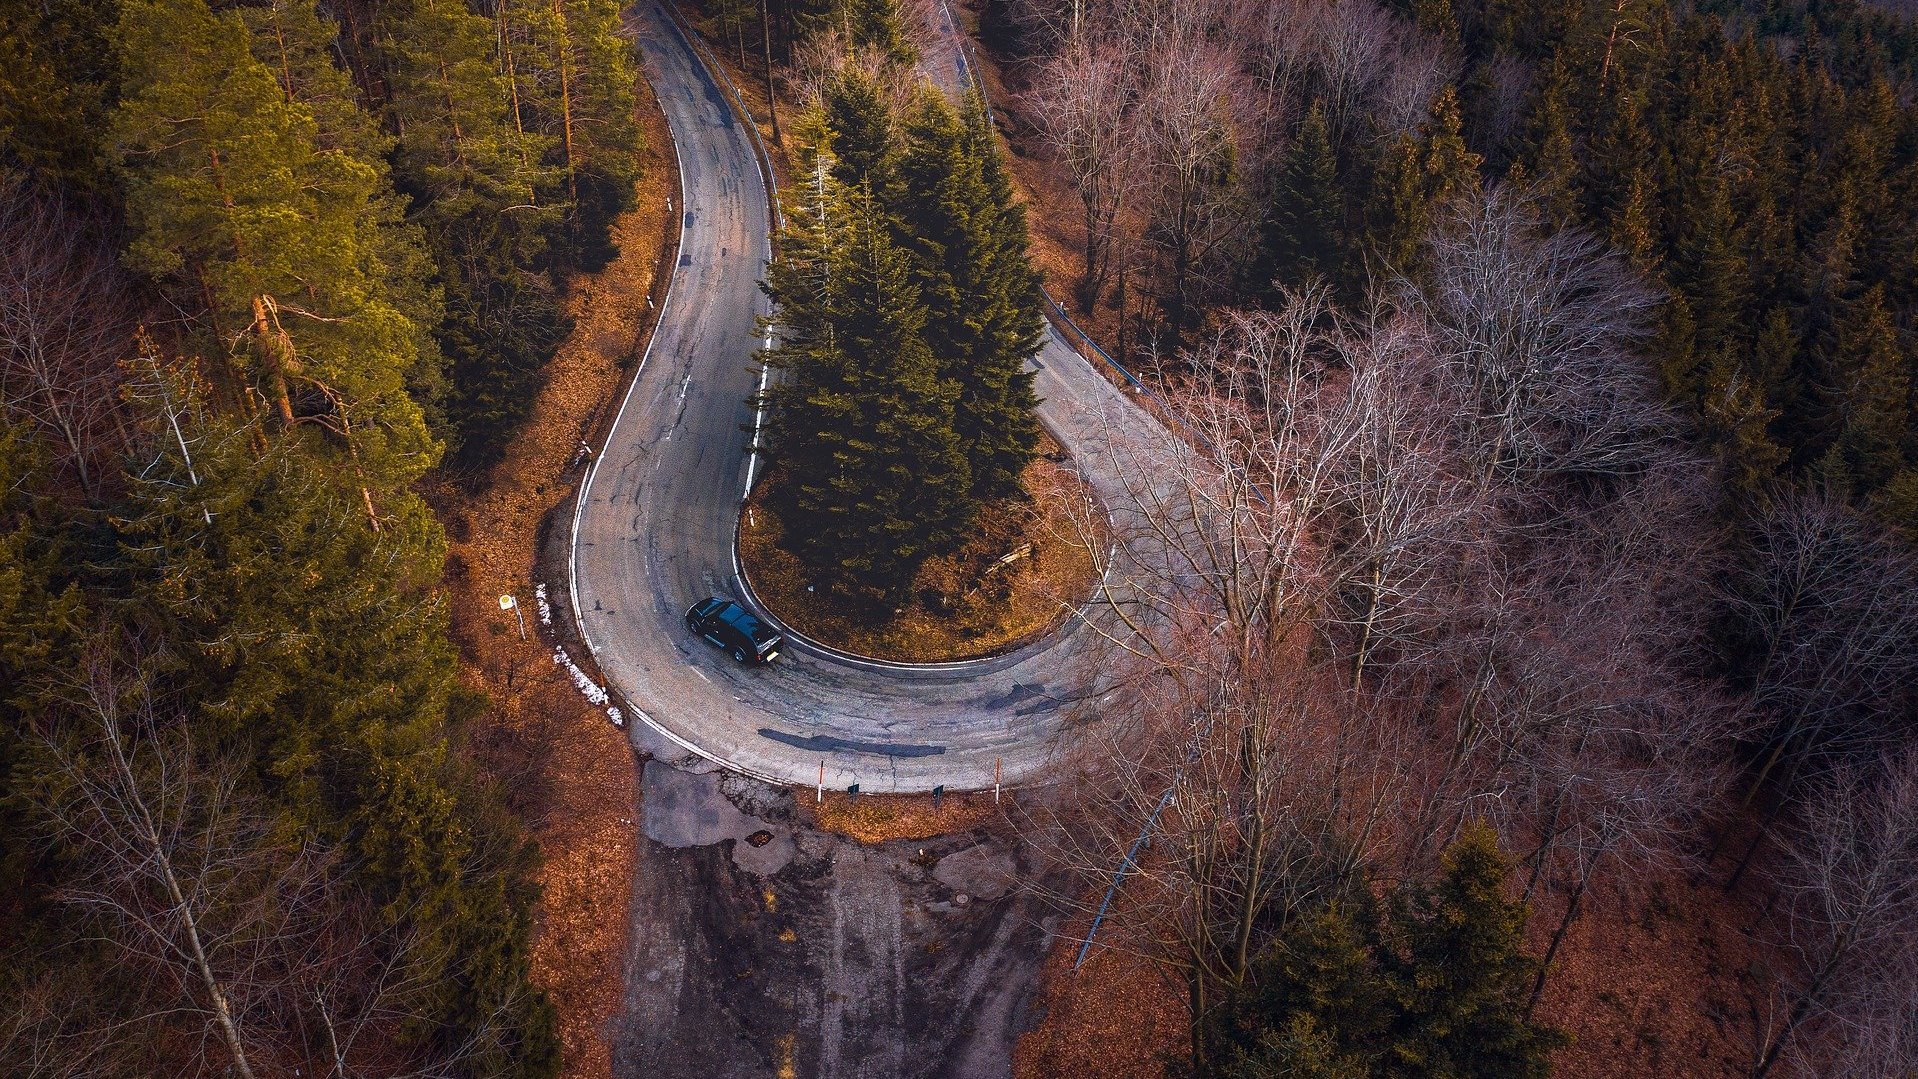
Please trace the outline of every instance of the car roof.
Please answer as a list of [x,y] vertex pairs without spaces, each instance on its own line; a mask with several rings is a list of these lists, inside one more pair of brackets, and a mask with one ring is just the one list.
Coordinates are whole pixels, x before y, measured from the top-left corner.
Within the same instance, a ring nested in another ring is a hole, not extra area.
[[726,606],[716,614],[720,621],[733,625],[755,642],[762,643],[776,638],[778,634],[736,602],[727,601]]

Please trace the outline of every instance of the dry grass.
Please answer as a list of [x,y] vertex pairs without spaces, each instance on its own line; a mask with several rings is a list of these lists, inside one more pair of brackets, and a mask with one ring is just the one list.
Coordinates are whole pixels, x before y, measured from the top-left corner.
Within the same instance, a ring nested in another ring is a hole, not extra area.
[[[577,447],[619,385],[623,364],[633,353],[669,228],[664,205],[674,179],[671,145],[662,117],[642,80],[641,124],[647,141],[638,207],[613,226],[621,256],[602,270],[571,281],[566,300],[577,325],[552,362],[531,419],[475,494],[448,485],[432,492],[451,537],[446,586],[467,683],[488,692],[494,707],[470,729],[476,755],[514,807],[529,819],[542,852],[532,963],[534,981],[549,993],[558,1011],[564,1076],[584,1079],[612,1076],[611,1053],[602,1031],[619,1004],[638,811],[638,781],[634,754],[624,734],[584,701],[551,661],[549,647],[538,638],[533,595],[537,533],[542,517],[565,497],[578,471],[567,471]],[[532,640],[521,642],[513,615],[497,607],[497,596],[510,592],[520,598]]]
[[1166,1063],[1185,1051],[1187,1023],[1181,996],[1152,963],[1128,947],[1127,928],[1119,922],[1106,923],[1084,966],[1074,971],[1072,964],[1090,919],[1083,915],[1066,921],[1046,958],[1040,990],[1041,1024],[1018,1039],[1013,1060],[1013,1079],[1155,1079],[1166,1074]]
[[[1563,1079],[1605,1079],[1623,1075],[1699,1079],[1730,1079],[1748,1075],[1757,1031],[1752,1000],[1781,960],[1774,947],[1753,939],[1744,931],[1762,918],[1759,899],[1747,889],[1729,896],[1714,882],[1696,883],[1683,873],[1667,872],[1639,881],[1643,894],[1601,901],[1574,926],[1559,954],[1539,1007],[1540,1018],[1570,1032],[1574,1042],[1555,1056],[1555,1074]],[[1532,935],[1540,949],[1555,909],[1533,913]]]
[[[801,788],[794,792],[802,818],[813,828],[840,833],[864,843],[872,844],[901,839],[920,839],[967,830],[1000,818],[1002,808],[990,792],[947,795],[936,808],[930,795],[899,795],[885,794],[852,796],[842,791],[825,793],[823,802],[815,802],[816,791]],[[1005,807],[1012,805],[1012,795],[1005,795]]]
[[[813,583],[799,560],[781,546],[782,524],[765,503],[778,477],[772,474],[756,490],[740,527],[740,555],[757,596],[775,615],[799,632],[837,648],[880,659],[925,662],[956,660],[999,652],[1046,632],[1088,599],[1096,580],[1094,549],[1081,538],[1070,506],[1083,506],[1090,493],[1076,471],[1040,456],[1023,477],[1032,501],[990,507],[982,513],[971,538],[957,553],[927,561],[915,581],[908,604],[889,621],[875,624],[865,609],[828,591],[807,591]],[[1030,544],[1030,554],[1007,565],[995,566],[999,559]],[[1056,444],[1047,438],[1041,453],[1056,452]]]

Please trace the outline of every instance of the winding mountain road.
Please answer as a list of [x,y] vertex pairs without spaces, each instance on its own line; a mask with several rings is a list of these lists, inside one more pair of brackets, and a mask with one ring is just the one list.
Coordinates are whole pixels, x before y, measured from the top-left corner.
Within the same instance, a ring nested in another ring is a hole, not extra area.
[[[1101,691],[1092,654],[1100,635],[1083,619],[1071,619],[1054,635],[1003,656],[961,663],[915,666],[862,662],[790,639],[785,654],[770,668],[743,668],[684,630],[683,610],[709,593],[746,598],[735,551],[735,528],[752,474],[755,326],[768,304],[758,285],[769,257],[769,198],[749,133],[681,28],[654,2],[630,13],[645,65],[677,149],[684,196],[680,257],[650,345],[580,493],[573,524],[571,584],[576,623],[605,676],[648,725],[688,751],[761,779],[796,785],[824,781],[838,789],[856,781],[867,792],[977,789],[1031,779],[1042,771],[1060,739],[1071,706]],[[1111,505],[1120,489],[1100,417],[1126,413],[1135,437],[1170,437],[1054,332],[1035,361],[1042,420],[1067,448],[1097,493]]]

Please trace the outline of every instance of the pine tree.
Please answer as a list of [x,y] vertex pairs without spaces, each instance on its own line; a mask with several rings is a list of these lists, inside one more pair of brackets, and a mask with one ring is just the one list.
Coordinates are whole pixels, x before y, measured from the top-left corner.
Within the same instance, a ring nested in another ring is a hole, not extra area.
[[1702,392],[1701,437],[1719,459],[1727,482],[1735,494],[1752,495],[1760,494],[1785,461],[1788,453],[1769,438],[1768,427],[1780,412],[1767,406],[1763,386],[1736,370],[1729,350],[1720,348],[1707,368]]
[[1851,304],[1840,323],[1833,362],[1824,391],[1827,423],[1838,435],[1818,466],[1822,478],[1830,489],[1866,494],[1886,484],[1905,465],[1902,450],[1910,423],[1910,379],[1905,355],[1884,300],[1884,286],[1875,284]]
[[116,20],[114,0],[0,0],[0,167],[27,168],[49,182],[67,184],[82,192],[105,187],[109,149],[99,137],[116,90],[117,72],[110,34]]
[[906,35],[897,0],[836,0],[841,26],[851,44],[856,48],[872,49],[894,65],[906,67],[914,63],[917,54]]
[[974,99],[962,120],[935,92],[925,92],[905,126],[905,142],[898,165],[901,192],[896,205],[898,241],[913,255],[914,281],[930,313],[925,332],[941,377],[960,387],[954,426],[969,459],[973,499],[983,502],[1019,494],[1022,471],[1032,458],[1039,433],[1033,413],[1037,403],[1026,362],[1039,348],[1043,326],[1036,274],[1028,261],[1024,210],[1015,199],[982,105]]
[[434,332],[445,318],[441,292],[436,283],[437,273],[421,229],[406,222],[405,202],[392,190],[387,158],[395,141],[381,130],[377,119],[361,107],[349,77],[333,63],[339,47],[337,25],[318,12],[312,0],[272,0],[267,4],[237,9],[252,32],[252,53],[272,72],[288,100],[311,113],[315,122],[315,145],[319,152],[342,154],[378,174],[379,180],[371,202],[380,226],[371,233],[377,248],[373,257],[384,270],[388,297],[414,327],[413,347],[420,358],[406,378],[406,392],[422,407],[430,425],[438,430],[444,423],[442,408],[448,391],[442,355]]
[[1276,186],[1268,222],[1268,243],[1276,278],[1287,283],[1303,282],[1315,277],[1335,281],[1343,280],[1348,271],[1342,190],[1338,180],[1338,167],[1322,108],[1315,102],[1303,119]]
[[434,464],[438,450],[405,386],[419,364],[417,328],[395,304],[380,255],[385,249],[379,172],[346,154],[321,152],[312,112],[286,97],[271,71],[251,54],[251,35],[236,13],[215,15],[202,0],[127,0],[121,18],[123,96],[112,125],[133,239],[128,260],[167,282],[192,310],[203,310],[206,339],[224,349],[240,341],[224,368],[224,387],[235,401],[257,393],[272,407],[281,428],[341,449],[367,484],[368,512],[377,512],[373,493],[401,489]]
[[848,190],[858,190],[863,184],[882,200],[890,194],[895,181],[895,140],[892,113],[877,82],[857,67],[849,65],[828,84],[823,96],[821,121],[826,137],[823,147],[832,154],[834,179]]
[[563,170],[544,162],[553,141],[525,128],[515,115],[513,84],[496,70],[492,24],[453,0],[402,0],[382,10],[377,52],[389,92],[385,107],[390,126],[399,132],[395,158],[395,181],[412,199],[411,220],[425,231],[442,275],[447,316],[438,333],[450,367],[452,393],[448,405],[462,457],[476,465],[492,461],[529,411],[543,367],[571,327],[553,293],[549,237],[565,223]]
[[1405,272],[1415,268],[1420,248],[1443,207],[1477,192],[1480,158],[1466,146],[1462,131],[1462,119],[1455,91],[1448,87],[1435,98],[1427,118],[1415,136],[1402,133],[1389,143],[1374,176],[1368,216],[1372,253],[1389,269]]
[[1366,1079],[1391,1021],[1392,1000],[1378,966],[1378,912],[1367,896],[1355,895],[1295,919],[1272,945],[1272,954],[1260,964],[1256,992],[1237,1002],[1213,1051],[1220,1057],[1219,1072],[1230,1079],[1278,1079],[1295,1075],[1336,1079]]
[[1578,162],[1574,148],[1569,100],[1569,77],[1560,61],[1553,59],[1533,109],[1527,143],[1520,159],[1542,215],[1556,226],[1562,227],[1576,220],[1579,192],[1577,188]]
[[838,585],[895,599],[909,586],[923,559],[955,546],[974,513],[965,455],[952,426],[958,386],[942,378],[923,335],[927,316],[911,277],[910,261],[892,239],[890,223],[868,189],[849,194],[832,178],[830,155],[822,156],[793,216],[781,256],[768,272],[767,290],[778,306],[778,341],[762,358],[783,376],[771,392],[768,429],[774,463],[782,472],[778,505],[790,544],[803,561]]
[[1215,1065],[1210,1072],[1231,1079],[1290,1079],[1297,1075],[1335,1079],[1431,1079],[1515,1079],[1548,1074],[1548,1053],[1565,1042],[1561,1033],[1526,1019],[1527,995],[1537,965],[1522,952],[1525,908],[1502,897],[1510,868],[1489,830],[1479,825],[1446,849],[1437,881],[1400,883],[1375,900],[1376,886],[1363,875],[1316,909],[1294,913],[1255,965],[1252,982],[1208,1018],[1205,1036]]
[[613,218],[633,204],[640,139],[636,118],[635,69],[630,42],[621,37],[620,6],[610,0],[501,0],[494,6],[496,67],[507,86],[509,110],[516,132],[537,132],[554,167],[546,173],[541,198],[566,203],[568,260],[595,269],[616,254],[608,230]]
[[1377,1071],[1382,1076],[1471,1076],[1486,1079],[1544,1077],[1550,1073],[1549,1053],[1564,1043],[1563,1035],[1526,1019],[1526,997],[1537,965],[1524,951],[1525,906],[1503,897],[1511,867],[1488,826],[1472,826],[1444,852],[1440,878],[1431,886],[1405,888],[1397,895],[1391,919],[1394,946],[1386,952],[1385,967],[1401,1012],[1389,1037],[1390,1050]]

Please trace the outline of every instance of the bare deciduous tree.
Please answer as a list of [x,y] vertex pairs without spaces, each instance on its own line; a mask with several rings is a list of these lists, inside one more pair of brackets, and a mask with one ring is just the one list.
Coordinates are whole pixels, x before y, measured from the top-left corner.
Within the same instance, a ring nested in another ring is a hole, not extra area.
[[[1768,784],[1787,794],[1830,769],[1897,747],[1909,734],[1908,720],[1918,689],[1918,577],[1903,546],[1882,529],[1844,507],[1810,494],[1788,494],[1766,509],[1756,523],[1749,555],[1721,597],[1743,635],[1735,646],[1744,657],[1752,706],[1765,723],[1761,753],[1743,794],[1740,808],[1749,807]],[[1728,880],[1727,887],[1736,886],[1789,799],[1774,800]]]
[[1040,66],[1025,97],[1050,148],[1071,179],[1080,202],[1083,236],[1080,301],[1089,307],[1102,295],[1112,270],[1111,257],[1117,228],[1141,180],[1138,156],[1142,139],[1137,111],[1141,89],[1137,77],[1142,58],[1131,40],[1123,35],[1106,35],[1090,40],[1075,40]]
[[1480,486],[1500,485],[1532,501],[1554,493],[1565,483],[1627,474],[1642,468],[1654,448],[1673,437],[1671,416],[1656,402],[1647,366],[1632,350],[1647,332],[1657,296],[1596,238],[1574,228],[1548,233],[1523,197],[1497,187],[1459,207],[1432,240],[1430,284],[1402,289],[1406,306],[1427,321],[1462,402],[1460,443],[1475,455]]
[[1169,319],[1175,331],[1182,332],[1195,318],[1198,276],[1209,266],[1215,250],[1231,238],[1246,236],[1257,222],[1245,184],[1250,91],[1233,50],[1218,40],[1203,4],[1169,6],[1148,28],[1136,53],[1145,64],[1138,109],[1141,146],[1150,165],[1147,175],[1149,235],[1165,260],[1164,289]]
[[138,292],[118,265],[110,246],[66,208],[17,179],[0,181],[0,408],[9,420],[33,425],[87,494],[96,496],[104,473],[101,464],[121,451],[125,444],[118,407],[119,362],[131,356],[132,325],[126,312],[126,297]]
[[1802,823],[1793,830],[1778,878],[1792,901],[1790,944],[1802,962],[1799,977],[1756,1060],[1753,1076],[1761,1079],[1785,1060],[1814,1075],[1908,1075],[1914,1063],[1912,1017],[1918,1010],[1918,995],[1909,976],[1918,947],[1918,750],[1907,750],[1881,764],[1843,767],[1805,807]]

